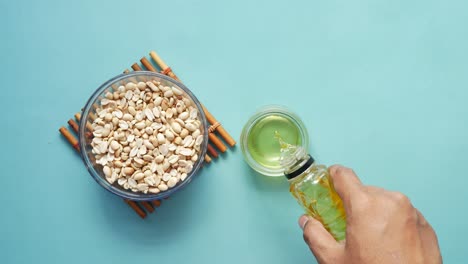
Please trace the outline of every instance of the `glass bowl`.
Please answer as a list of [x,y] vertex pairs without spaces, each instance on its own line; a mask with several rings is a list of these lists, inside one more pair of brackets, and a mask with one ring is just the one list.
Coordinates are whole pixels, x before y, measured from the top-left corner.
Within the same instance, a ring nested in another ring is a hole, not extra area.
[[246,123],[242,131],[240,140],[242,153],[245,160],[252,169],[265,176],[284,176],[284,169],[280,165],[280,157],[281,155],[279,141],[276,137],[279,136],[287,143],[304,147],[306,149],[308,149],[309,139],[307,130],[300,118],[286,107],[277,105],[268,105],[259,109]]
[[[110,192],[123,198],[135,201],[147,201],[163,199],[173,194],[188,184],[197,173],[203,163],[207,148],[208,140],[208,124],[202,106],[198,100],[186,86],[164,75],[158,73],[146,71],[137,71],[131,73],[119,75],[107,81],[98,88],[89,99],[85,106],[83,111],[79,128],[79,145],[82,158],[91,176],[95,179],[97,183]],[[190,99],[198,111],[198,118],[201,122],[200,131],[203,136],[203,141],[200,147],[200,151],[198,154],[198,160],[194,162],[192,170],[184,181],[180,181],[174,187],[156,194],[150,193],[134,192],[129,189],[127,190],[120,186],[116,181],[111,185],[105,178],[102,165],[96,163],[91,144],[93,137],[92,129],[90,125],[93,117],[97,116],[96,110],[99,106],[102,99],[104,99],[106,93],[115,91],[119,86],[124,85],[130,81],[136,83],[140,81],[146,82],[155,80],[166,86],[175,87],[182,91],[184,95]]]

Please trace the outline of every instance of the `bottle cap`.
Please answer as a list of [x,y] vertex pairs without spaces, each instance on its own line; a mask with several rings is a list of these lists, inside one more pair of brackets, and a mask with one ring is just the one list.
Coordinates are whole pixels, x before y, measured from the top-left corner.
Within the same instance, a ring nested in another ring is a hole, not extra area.
[[308,155],[308,159],[307,160],[300,168],[289,173],[286,173],[285,171],[285,177],[289,180],[298,176],[308,169],[314,162],[315,161],[312,156]]

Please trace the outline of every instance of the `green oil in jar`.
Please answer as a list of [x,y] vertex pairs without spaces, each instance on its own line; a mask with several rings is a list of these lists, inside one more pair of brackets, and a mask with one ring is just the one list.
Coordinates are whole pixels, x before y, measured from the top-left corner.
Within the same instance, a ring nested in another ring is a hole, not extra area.
[[247,138],[247,148],[253,159],[264,167],[271,169],[277,169],[281,168],[279,161],[281,156],[280,145],[278,141],[275,137],[275,133],[279,133],[284,141],[294,145],[300,146],[302,145],[301,132],[295,122],[288,116],[277,113],[272,113],[272,114],[261,117],[252,125],[250,132]]

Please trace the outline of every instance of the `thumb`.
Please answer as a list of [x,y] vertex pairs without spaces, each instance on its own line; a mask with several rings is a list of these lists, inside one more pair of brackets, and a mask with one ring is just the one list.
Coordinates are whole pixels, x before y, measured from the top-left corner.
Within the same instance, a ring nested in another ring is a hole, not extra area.
[[321,223],[312,217],[310,216],[304,215],[300,217],[299,222],[300,227],[303,229],[303,236],[305,241],[308,245],[312,252],[315,256],[320,264],[333,263],[343,263],[342,257],[344,250],[343,244],[338,243],[328,231],[324,227]]

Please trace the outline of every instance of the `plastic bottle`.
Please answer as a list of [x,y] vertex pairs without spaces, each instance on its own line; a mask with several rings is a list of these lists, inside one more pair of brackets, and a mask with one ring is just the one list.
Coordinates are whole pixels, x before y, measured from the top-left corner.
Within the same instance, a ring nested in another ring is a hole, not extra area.
[[291,145],[286,143],[276,134],[281,146],[281,165],[284,169],[284,173],[290,184],[290,191],[304,209],[306,213],[321,222],[324,226],[333,236],[338,241],[345,239],[346,227],[346,216],[342,201],[336,192],[330,179],[327,166],[317,164],[310,154],[308,154],[304,148]]

